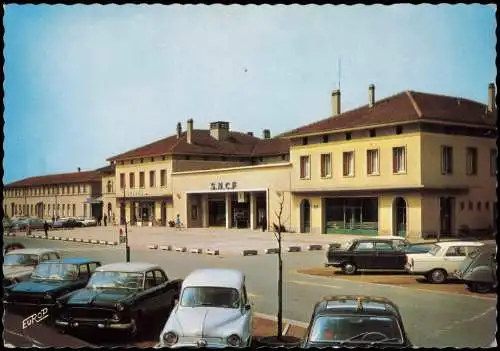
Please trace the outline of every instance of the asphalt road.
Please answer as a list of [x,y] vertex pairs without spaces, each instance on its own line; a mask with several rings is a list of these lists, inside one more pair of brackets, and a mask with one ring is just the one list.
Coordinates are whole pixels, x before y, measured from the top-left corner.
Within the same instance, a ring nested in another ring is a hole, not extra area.
[[[304,275],[296,273],[297,269],[323,265],[325,252],[301,252],[299,253],[286,253],[284,261],[285,276],[284,301],[284,317],[305,322],[309,321],[314,303],[323,296],[335,294],[358,294],[383,296],[392,300],[399,306],[407,332],[413,344],[419,347],[488,347],[494,339],[497,327],[496,318],[496,298],[473,295],[461,295],[444,292],[417,290],[403,286],[373,284],[365,282]],[[131,251],[131,261],[145,261],[160,264],[165,270],[170,278],[183,278],[194,269],[210,267],[228,267],[241,270],[246,274],[249,295],[257,312],[275,315],[277,310],[277,255],[243,256],[210,256],[185,253],[142,249]],[[19,238],[4,238],[4,242],[20,241],[29,247],[56,247],[62,249],[65,256],[98,258],[105,264],[125,260],[124,249],[119,247],[109,247],[87,244]]]

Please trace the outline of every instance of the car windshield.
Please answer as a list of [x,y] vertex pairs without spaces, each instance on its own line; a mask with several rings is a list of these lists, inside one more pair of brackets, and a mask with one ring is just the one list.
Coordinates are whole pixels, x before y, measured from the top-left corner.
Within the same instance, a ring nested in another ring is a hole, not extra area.
[[234,308],[238,308],[240,305],[240,295],[237,289],[221,287],[186,287],[183,291],[180,304],[184,307],[193,307],[206,306],[213,307]]
[[142,289],[144,281],[144,273],[120,272],[94,272],[92,276],[87,285],[87,287],[94,288],[113,288],[136,289]]
[[434,244],[434,246],[433,244],[428,252],[430,254],[434,256],[440,251],[441,247],[438,245]]
[[17,265],[28,266],[37,265],[38,263],[39,258],[37,255],[29,254],[9,254],[4,257],[4,261],[3,265]]
[[42,263],[37,266],[35,270],[32,274],[32,278],[36,279],[53,280],[76,280],[78,276],[78,269],[77,265],[73,264],[57,263]]
[[399,344],[403,342],[402,332],[396,319],[388,316],[344,315],[320,316],[315,320],[310,333],[310,342],[334,342],[342,343],[347,342],[364,343],[383,342]]

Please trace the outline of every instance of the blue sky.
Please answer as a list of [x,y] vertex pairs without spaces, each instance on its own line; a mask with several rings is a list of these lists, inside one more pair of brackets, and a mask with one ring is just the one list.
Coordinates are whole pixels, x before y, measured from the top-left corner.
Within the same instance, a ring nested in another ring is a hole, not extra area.
[[377,100],[407,89],[464,97],[487,103],[487,85],[496,79],[496,30],[495,8],[485,5],[428,5],[282,6],[163,5],[87,6],[7,5],[4,18],[5,98],[4,183],[36,175],[92,169],[105,165],[108,157],[173,134],[178,120],[185,126],[187,118],[193,118],[195,128],[207,128],[211,121],[230,120],[232,130],[262,134],[262,129],[271,129],[272,136],[328,116],[331,112],[330,93],[338,84],[338,60],[341,59],[342,110],[348,110],[367,103],[368,84],[375,83]]

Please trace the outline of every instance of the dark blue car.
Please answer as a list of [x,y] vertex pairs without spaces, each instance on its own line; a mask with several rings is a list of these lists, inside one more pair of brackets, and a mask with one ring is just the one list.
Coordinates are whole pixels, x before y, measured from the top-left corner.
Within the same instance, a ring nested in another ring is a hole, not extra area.
[[57,298],[75,290],[85,287],[91,275],[97,267],[101,266],[100,262],[92,259],[82,258],[63,258],[65,259],[46,261],[41,263],[36,267],[29,280],[23,281],[15,285],[6,288],[4,295],[4,305],[7,310],[13,312],[23,315],[29,315],[47,307],[50,311],[54,306]]

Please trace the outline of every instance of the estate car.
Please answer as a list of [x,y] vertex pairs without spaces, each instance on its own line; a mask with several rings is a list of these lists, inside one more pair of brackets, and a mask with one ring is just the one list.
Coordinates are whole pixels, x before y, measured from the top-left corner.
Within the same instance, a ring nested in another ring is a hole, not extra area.
[[408,254],[406,270],[411,274],[424,276],[429,282],[436,283],[444,283],[449,277],[454,278],[454,273],[470,252],[485,244],[484,243],[475,241],[455,241],[453,242],[439,242],[433,245],[429,252],[422,254]]
[[123,331],[127,331],[130,336],[135,337],[146,323],[156,317],[164,317],[167,312],[172,309],[179,296],[182,279],[170,280],[159,265],[148,263],[115,263],[98,267],[91,277],[85,288],[74,291],[59,298],[56,303],[56,316],[55,325],[61,331],[67,331],[84,328]]
[[247,295],[244,274],[239,271],[231,269],[200,269],[191,273],[183,282],[180,300],[170,315],[160,335],[159,347],[203,347],[214,348],[237,347],[247,347],[251,344],[252,336],[252,310]]
[[368,239],[354,239],[349,241],[339,248],[330,247],[327,253],[327,262],[325,266],[340,267],[345,274],[355,274],[360,269],[367,269],[404,270],[406,261],[406,253],[400,246],[395,244],[392,240],[373,238]]
[[4,288],[21,281],[29,279],[36,266],[41,262],[51,260],[57,260],[61,258],[61,256],[59,252],[53,249],[47,249],[33,248],[31,249],[25,249],[13,250],[6,253],[4,257],[3,270],[4,277],[3,280],[3,284]]
[[7,288],[4,297],[4,303],[7,308],[12,311],[38,311],[40,307],[46,307],[50,309],[51,314],[57,298],[69,292],[85,287],[89,279],[92,272],[101,265],[100,262],[90,259],[84,258],[66,258],[59,260],[42,262],[36,267],[29,280],[24,281]]
[[387,298],[370,296],[343,295],[325,297],[315,304],[312,316],[302,345],[304,348],[317,347],[385,347],[401,348],[406,347],[411,347],[411,343],[406,333],[398,307]]

